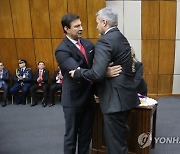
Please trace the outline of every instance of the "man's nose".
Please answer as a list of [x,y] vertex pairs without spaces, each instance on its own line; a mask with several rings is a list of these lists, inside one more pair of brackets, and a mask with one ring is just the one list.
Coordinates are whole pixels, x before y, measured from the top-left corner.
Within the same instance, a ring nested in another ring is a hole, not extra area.
[[80,30],[83,30],[83,28],[84,27],[80,26]]

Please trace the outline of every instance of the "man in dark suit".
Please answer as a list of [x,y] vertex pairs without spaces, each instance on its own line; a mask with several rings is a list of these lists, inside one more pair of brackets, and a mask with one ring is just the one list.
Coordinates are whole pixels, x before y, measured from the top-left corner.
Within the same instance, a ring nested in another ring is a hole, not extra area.
[[49,85],[48,81],[49,83],[49,72],[46,68],[45,70],[45,63],[43,61],[39,61],[38,64],[38,68],[35,72],[33,76],[33,80],[34,84],[33,85],[30,89],[31,96],[33,101],[31,105],[32,107],[36,105],[37,105],[36,95],[36,91],[39,89],[42,89],[43,93],[42,106],[45,107],[47,106],[47,98]]
[[8,96],[9,88],[10,74],[8,70],[4,68],[4,66],[3,62],[0,61],[0,89],[4,90],[3,91],[3,100],[2,107],[5,107],[7,104],[7,100]]
[[[99,81],[98,94],[103,115],[104,121],[104,125],[105,137],[107,148],[107,154],[128,154],[128,149],[126,141],[126,122],[129,114],[132,108],[136,106],[140,103],[137,94],[136,88],[134,82],[134,74],[132,70],[133,61],[131,54],[131,48],[127,40],[119,30],[117,27],[118,21],[117,13],[110,8],[104,8],[97,13],[97,19],[96,17],[97,24],[97,28],[101,36],[101,37],[96,44],[95,51],[94,64],[90,70],[81,68],[76,70],[74,75],[74,71],[70,72],[72,77],[78,81],[82,78],[91,81]],[[105,78],[106,71],[108,66],[110,62],[114,62],[114,65],[121,65],[123,69],[120,75],[114,78]]]
[[[18,62],[19,68],[17,68],[13,79],[14,83],[13,87],[10,90],[10,91],[13,96],[15,100],[17,105],[20,104],[21,104],[25,105],[26,103],[26,99],[29,89],[31,85],[32,79],[32,73],[31,69],[26,67],[26,60],[20,59]],[[20,97],[18,94],[19,90],[22,90],[22,94]]]
[[[56,58],[59,65],[61,69],[63,77],[62,91],[61,98],[61,103],[63,107],[65,122],[64,148],[64,154],[75,154],[76,150],[76,143],[78,140],[78,154],[89,154],[89,147],[91,140],[93,127],[94,115],[95,104],[94,96],[92,89],[92,83],[86,80],[78,82],[72,79],[69,74],[69,71],[77,68],[78,67],[87,68],[91,68],[93,62],[94,50],[94,46],[91,42],[86,39],[81,38],[83,29],[78,15],[72,14],[68,14],[63,17],[61,21],[62,26],[66,36],[60,45],[56,48]],[[76,42],[80,41],[84,49],[85,53],[80,52],[80,47]]]
[[51,107],[55,105],[55,92],[59,90],[61,90],[62,86],[63,77],[60,69],[58,65],[58,70],[55,71],[52,79],[52,84],[50,88],[50,100],[51,104],[48,106]]

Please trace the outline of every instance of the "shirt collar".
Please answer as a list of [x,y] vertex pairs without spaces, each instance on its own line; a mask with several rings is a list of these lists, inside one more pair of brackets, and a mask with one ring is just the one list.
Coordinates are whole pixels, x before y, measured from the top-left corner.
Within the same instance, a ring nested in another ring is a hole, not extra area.
[[27,68],[26,67],[24,67],[20,69],[23,71]]
[[66,36],[72,43],[76,45],[78,41],[72,39],[68,36],[66,34]]
[[111,29],[116,28],[116,26],[112,27],[110,27],[110,28],[106,30],[104,34],[108,33]]

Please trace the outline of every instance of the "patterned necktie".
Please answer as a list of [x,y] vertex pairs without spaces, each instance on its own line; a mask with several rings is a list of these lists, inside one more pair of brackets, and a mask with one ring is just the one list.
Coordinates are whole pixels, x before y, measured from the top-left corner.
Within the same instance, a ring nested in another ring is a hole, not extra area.
[[62,76],[60,71],[59,73],[59,78],[60,76],[59,81],[59,83],[62,84]]
[[[39,77],[42,78],[43,71],[41,69],[39,72]],[[42,86],[42,82],[38,82],[40,83],[37,85]]]
[[79,40],[77,43],[79,45],[81,53],[84,55],[87,65],[88,63],[88,61],[85,49],[84,48],[80,42]]

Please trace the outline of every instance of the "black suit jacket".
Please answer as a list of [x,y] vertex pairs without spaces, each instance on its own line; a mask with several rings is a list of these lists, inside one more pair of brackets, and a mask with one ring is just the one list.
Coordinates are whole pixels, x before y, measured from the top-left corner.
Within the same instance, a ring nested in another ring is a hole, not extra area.
[[[43,80],[42,84],[48,84],[49,80],[49,71],[45,69],[43,69],[43,75],[42,76]],[[39,69],[37,69],[34,73],[33,78],[34,84],[38,84],[37,79],[39,76]]]
[[[98,88],[98,94],[102,111],[104,113],[112,113],[121,111],[125,111],[131,109],[136,106],[140,103],[138,98],[136,89],[134,81],[134,74],[132,71],[132,60],[131,51],[130,53],[131,48],[127,40],[123,35],[118,29],[119,28],[113,28],[108,32],[100,38],[96,44],[95,51],[95,60],[91,70],[84,69],[76,70],[75,74],[75,78],[79,78],[83,77],[87,80],[95,81],[99,81]],[[117,77],[113,78],[105,78],[106,71],[108,66],[110,62],[114,62],[114,65],[121,65],[123,69],[121,74]]]
[[3,69],[3,71],[2,80],[6,83],[4,84],[9,84],[10,80],[10,74],[8,70],[7,69]]
[[53,75],[52,79],[52,83],[56,83],[57,79],[56,78],[59,73],[59,70],[56,70]]
[[93,62],[94,52],[94,46],[89,40],[85,39],[80,39],[81,43],[85,49],[88,61],[88,65],[83,55],[79,49],[67,38],[64,38],[64,39],[61,44],[57,47],[55,55],[58,63],[61,69],[61,70],[63,77],[62,89],[61,102],[63,106],[70,107],[77,107],[82,106],[87,104],[85,103],[90,103],[94,102],[94,98],[92,90],[92,83],[88,81],[85,80],[77,81],[71,78],[69,74],[69,71],[78,68],[76,67],[87,68],[91,68]]

